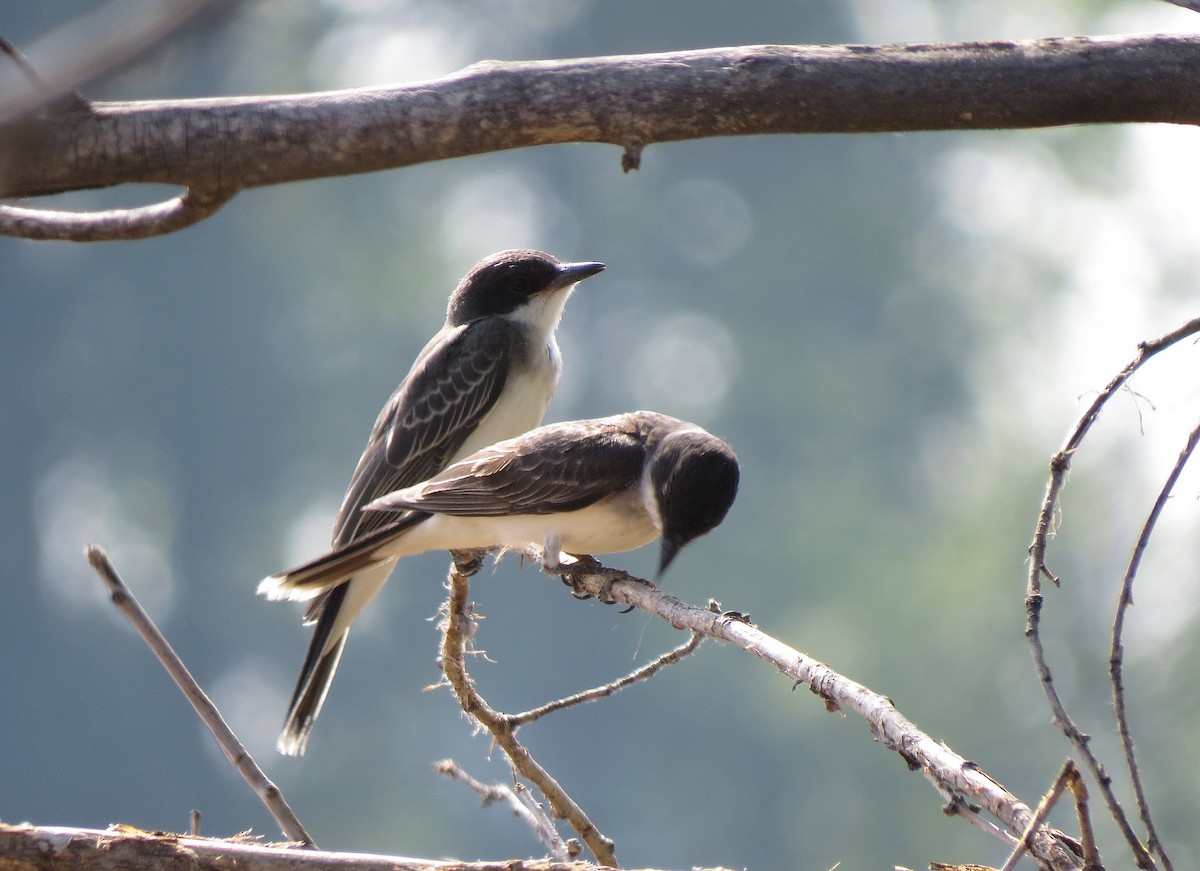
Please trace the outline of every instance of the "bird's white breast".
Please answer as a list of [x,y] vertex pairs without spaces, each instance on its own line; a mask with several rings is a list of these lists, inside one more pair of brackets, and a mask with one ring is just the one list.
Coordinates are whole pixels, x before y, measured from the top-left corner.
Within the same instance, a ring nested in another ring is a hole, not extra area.
[[634,488],[576,511],[543,515],[530,514],[495,517],[467,517],[436,514],[379,549],[378,557],[406,556],[433,550],[456,550],[500,546],[522,550],[532,545],[540,547],[550,536],[557,536],[561,551],[573,554],[602,554],[622,552],[638,548],[658,538],[660,532],[651,516],[643,508],[640,494]]
[[456,462],[480,449],[501,441],[518,436],[540,425],[551,400],[561,372],[561,359],[555,338],[551,335],[547,341],[537,343],[527,360],[514,360],[509,372],[506,383],[496,403],[466,440],[450,462]]

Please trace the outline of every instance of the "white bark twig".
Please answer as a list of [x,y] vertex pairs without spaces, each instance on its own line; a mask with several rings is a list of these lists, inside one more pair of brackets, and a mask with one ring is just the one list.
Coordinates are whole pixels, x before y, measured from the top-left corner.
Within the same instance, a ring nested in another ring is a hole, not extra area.
[[227,759],[242,776],[259,797],[287,837],[305,847],[315,848],[315,843],[284,799],[279,789],[266,775],[238,739],[163,635],[121,579],[104,550],[96,545],[89,545],[85,551],[89,563],[109,588],[113,603],[130,622],[163,666],[213,735]]
[[[803,685],[822,698],[828,710],[852,712],[866,720],[876,741],[899,754],[913,770],[922,770],[943,794],[960,797],[986,811],[1014,832],[1024,832],[1033,816],[1031,809],[976,765],[926,734],[902,715],[891,701],[744,621],[734,612],[718,613],[682,602],[647,581],[587,559],[566,576],[578,591],[630,605],[662,618],[675,627],[731,643],[774,666],[797,686]],[[1042,863],[1056,871],[1078,868],[1075,856],[1052,831],[1040,826],[1030,839],[1030,852]]]

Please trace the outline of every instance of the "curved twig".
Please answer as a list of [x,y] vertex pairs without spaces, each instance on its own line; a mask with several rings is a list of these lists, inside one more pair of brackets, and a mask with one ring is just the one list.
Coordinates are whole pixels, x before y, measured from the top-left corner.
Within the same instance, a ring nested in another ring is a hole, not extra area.
[[1200,318],[1196,318],[1156,339],[1140,343],[1136,355],[1097,395],[1072,430],[1064,445],[1050,461],[1050,475],[1030,546],[1025,604],[1027,620],[1025,632],[1039,679],[1057,725],[1075,748],[1100,789],[1110,813],[1129,845],[1140,868],[1154,868],[1155,862],[1138,838],[1113,791],[1110,778],[1091,747],[1089,738],[1069,716],[1055,686],[1040,635],[1040,618],[1043,602],[1041,579],[1044,575],[1058,584],[1059,580],[1047,567],[1046,555],[1053,518],[1072,458],[1108,401],[1144,363],[1157,354],[1181,340],[1200,332]]
[[1157,852],[1166,870],[1172,871],[1173,867],[1153,824],[1145,791],[1136,758],[1136,751],[1129,724],[1123,676],[1123,652],[1122,636],[1126,611],[1133,601],[1132,592],[1135,578],[1150,537],[1180,475],[1193,454],[1200,439],[1200,425],[1192,432],[1159,493],[1139,535],[1124,576],[1113,620],[1109,661],[1116,721],[1141,818],[1146,829],[1147,837],[1146,849],[1151,852]]
[[566,697],[549,702],[536,708],[516,714],[508,715],[507,719],[515,728],[527,724],[554,712],[588,702],[607,697],[635,683],[649,679],[662,669],[679,662],[697,650],[703,641],[702,634],[693,632],[688,641],[671,650],[624,676],[607,684],[589,689]]
[[104,550],[96,545],[88,545],[85,552],[89,563],[109,588],[113,603],[130,622],[163,666],[213,735],[225,756],[259,797],[287,837],[301,846],[316,849],[316,844],[285,800],[279,788],[268,778],[236,736],[157,627],[122,581]]
[[[803,684],[822,698],[830,711],[851,711],[867,721],[877,741],[901,755],[911,768],[923,771],[944,795],[963,797],[971,804],[980,806],[1013,831],[1023,833],[1033,815],[1031,809],[976,765],[926,734],[904,717],[890,700],[853,681],[755,627],[733,612],[719,613],[682,602],[651,583],[618,570],[605,567],[593,560],[582,563],[567,576],[577,590],[632,606],[662,618],[676,628],[685,629],[728,642],[770,663],[797,685]],[[1052,832],[1041,826],[1030,840],[1030,852],[1044,865],[1056,871],[1078,868],[1075,857]]]
[[618,867],[613,849],[613,842],[599,831],[583,810],[516,738],[514,726],[506,716],[492,708],[476,690],[465,666],[465,652],[472,633],[472,619],[469,600],[469,576],[452,562],[448,584],[449,589],[441,651],[440,665],[463,710],[485,728],[504,752],[515,772],[533,782],[546,798],[556,814],[566,819],[602,866]]
[[235,192],[214,193],[190,188],[179,196],[156,204],[136,208],[90,212],[77,212],[24,207],[0,203],[0,234],[35,240],[59,240],[83,242],[144,239],[173,232],[190,226],[212,215],[231,199]]

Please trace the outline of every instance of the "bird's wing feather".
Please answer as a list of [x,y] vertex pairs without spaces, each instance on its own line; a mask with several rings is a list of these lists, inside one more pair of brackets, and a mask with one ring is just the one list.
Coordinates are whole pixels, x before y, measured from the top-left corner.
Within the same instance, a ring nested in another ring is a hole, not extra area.
[[334,546],[342,546],[396,518],[380,512],[363,513],[362,507],[380,495],[424,481],[443,468],[498,399],[508,375],[510,360],[508,352],[520,338],[517,326],[500,317],[475,321],[446,332],[420,355],[412,370],[382,410],[352,479],[335,524]]
[[463,516],[494,516],[520,514],[548,514],[580,509],[635,484],[641,472],[645,455],[644,438],[635,431],[607,425],[581,427],[577,422],[548,426],[482,450],[453,465],[423,484],[384,497],[370,505],[370,510],[390,511],[407,509]]

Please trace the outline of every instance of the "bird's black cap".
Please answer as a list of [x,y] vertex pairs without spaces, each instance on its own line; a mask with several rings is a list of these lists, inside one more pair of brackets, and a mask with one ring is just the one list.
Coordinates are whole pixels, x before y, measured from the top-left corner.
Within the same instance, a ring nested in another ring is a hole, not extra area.
[[448,323],[459,325],[483,316],[509,314],[538,294],[559,289],[582,280],[605,269],[605,265],[597,262],[562,263],[547,253],[531,249],[515,249],[491,255],[476,265],[462,280],[450,298],[448,309]]
[[740,477],[739,465],[735,454],[729,446],[715,436],[700,430],[684,430],[668,435],[657,448],[649,471],[657,498],[663,528],[658,573],[663,573],[684,545],[714,529],[724,518],[735,498]]

